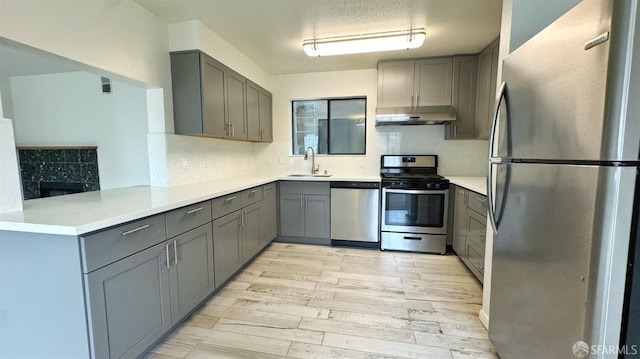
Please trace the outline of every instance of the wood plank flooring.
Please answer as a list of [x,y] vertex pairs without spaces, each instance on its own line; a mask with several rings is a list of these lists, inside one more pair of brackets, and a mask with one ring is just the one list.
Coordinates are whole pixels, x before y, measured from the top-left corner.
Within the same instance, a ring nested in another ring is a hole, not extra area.
[[447,358],[451,359],[474,358],[498,358],[478,317],[482,298],[482,288],[456,255],[434,255],[322,246],[273,243],[247,267],[161,343],[152,349],[145,359],[208,358],[345,358],[372,359],[395,358]]

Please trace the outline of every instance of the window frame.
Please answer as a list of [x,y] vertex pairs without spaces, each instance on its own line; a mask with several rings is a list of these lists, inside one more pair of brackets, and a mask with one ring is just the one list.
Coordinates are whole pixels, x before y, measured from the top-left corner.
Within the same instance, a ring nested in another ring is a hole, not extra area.
[[[360,96],[336,97],[313,98],[299,99],[292,99],[290,108],[291,112],[291,129],[290,133],[291,139],[290,152],[292,156],[304,156],[304,154],[294,154],[295,136],[295,127],[294,123],[295,119],[295,102],[312,101],[327,101],[327,153],[320,154],[316,153],[316,156],[366,156],[367,150],[367,104],[368,100],[366,95]],[[364,151],[361,153],[330,153],[331,135],[331,101],[343,101],[345,100],[364,100],[364,106]]]

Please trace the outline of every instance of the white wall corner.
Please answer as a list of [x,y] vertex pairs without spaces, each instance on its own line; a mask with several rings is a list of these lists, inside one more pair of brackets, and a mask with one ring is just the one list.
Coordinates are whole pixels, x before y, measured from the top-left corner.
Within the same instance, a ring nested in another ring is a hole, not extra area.
[[169,24],[169,48],[171,52],[199,49],[200,43],[199,29],[200,23],[196,19],[184,22]]
[[17,211],[21,211],[23,207],[19,170],[15,141],[13,131],[13,125],[10,119],[0,118],[0,189],[0,213]]
[[150,174],[149,182],[151,186],[160,186],[165,187],[169,185],[169,180],[167,160],[168,157],[167,152],[167,145],[166,134],[156,133],[151,133],[147,135],[149,170],[149,176]]
[[161,88],[146,89],[146,99],[148,122],[148,133],[174,133],[174,127],[172,116],[166,116],[166,110],[174,110],[165,108],[165,103],[171,103],[172,101],[165,101],[165,91]]

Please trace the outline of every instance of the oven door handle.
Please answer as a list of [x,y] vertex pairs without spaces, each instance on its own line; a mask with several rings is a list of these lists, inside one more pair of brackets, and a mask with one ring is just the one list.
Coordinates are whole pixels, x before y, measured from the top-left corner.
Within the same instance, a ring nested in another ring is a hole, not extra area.
[[394,189],[389,189],[383,188],[383,192],[388,193],[412,194],[443,194],[447,193],[447,190],[416,190]]

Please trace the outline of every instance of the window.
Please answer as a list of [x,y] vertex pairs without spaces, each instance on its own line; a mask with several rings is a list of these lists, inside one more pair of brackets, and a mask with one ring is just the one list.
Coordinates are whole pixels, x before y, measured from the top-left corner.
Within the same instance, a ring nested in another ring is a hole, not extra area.
[[316,154],[365,154],[366,122],[366,98],[343,98],[339,99],[297,100],[292,101],[292,154],[302,156],[308,147],[312,147]]

